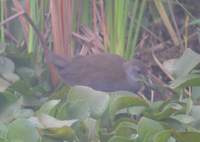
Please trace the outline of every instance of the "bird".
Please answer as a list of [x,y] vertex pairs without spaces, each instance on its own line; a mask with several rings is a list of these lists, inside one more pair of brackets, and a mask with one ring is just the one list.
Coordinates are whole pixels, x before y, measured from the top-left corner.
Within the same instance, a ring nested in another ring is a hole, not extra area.
[[59,75],[61,80],[66,84],[70,86],[86,86],[98,91],[110,92],[119,91],[127,91],[131,92],[136,93],[141,89],[143,85],[142,78],[146,73],[146,69],[144,65],[140,60],[134,59],[127,61],[120,56],[115,54],[107,53],[94,54],[90,55],[84,56],[79,55],[68,59],[57,55],[53,52],[49,52],[48,57],[48,61],[55,66]]

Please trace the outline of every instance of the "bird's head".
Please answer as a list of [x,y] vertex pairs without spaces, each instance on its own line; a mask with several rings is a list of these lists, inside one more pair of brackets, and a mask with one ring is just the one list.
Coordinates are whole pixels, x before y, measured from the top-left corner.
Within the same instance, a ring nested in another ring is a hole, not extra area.
[[127,78],[132,85],[134,85],[136,83],[141,82],[145,83],[146,79],[147,75],[148,77],[147,67],[140,61],[136,59],[135,59],[128,61],[123,64],[123,65]]

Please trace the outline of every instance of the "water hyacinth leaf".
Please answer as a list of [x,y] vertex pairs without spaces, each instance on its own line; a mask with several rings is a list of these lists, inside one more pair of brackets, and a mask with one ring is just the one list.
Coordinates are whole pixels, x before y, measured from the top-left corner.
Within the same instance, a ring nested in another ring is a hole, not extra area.
[[12,83],[11,89],[16,91],[17,92],[18,92],[23,95],[26,96],[31,96],[35,93],[30,89],[32,88],[31,84],[26,82],[23,80],[18,80],[18,81],[13,84]]
[[129,139],[125,137],[119,136],[115,136],[111,137],[108,141],[109,142],[134,142],[133,139]]
[[3,73],[2,76],[8,81],[12,83],[14,83],[20,79],[20,78],[17,74],[13,73],[8,73],[10,72],[6,73]]
[[43,135],[50,137],[61,140],[69,140],[71,141],[74,137],[74,130],[72,128],[64,126],[65,127],[57,128],[50,128],[43,131],[45,134]]
[[138,131],[139,139],[142,141],[148,140],[152,140],[154,135],[158,133],[163,130],[164,130],[163,126],[158,122],[148,118],[142,117],[144,118],[141,118],[138,124]]
[[7,81],[1,78],[0,79],[0,92],[4,92],[11,84]]
[[81,142],[94,142],[99,141],[98,132],[99,128],[98,130],[97,120],[94,119],[90,117],[89,118],[82,120],[84,121],[79,121],[72,125],[72,127],[76,133],[76,135]]
[[182,88],[190,86],[200,86],[200,74],[188,74],[188,75],[181,77],[173,81],[170,85],[171,88],[174,89],[178,88]]
[[193,105],[191,112],[191,116],[192,115],[194,119],[199,120],[200,120],[200,114],[199,116],[200,112],[200,106],[198,105]]
[[200,98],[200,92],[199,94],[200,90],[200,87],[198,86],[194,87],[196,86],[192,87],[192,96],[191,94],[192,100],[199,100]]
[[179,104],[177,103],[163,103],[163,105],[157,108],[153,108],[155,109],[151,110],[151,105],[150,107],[150,111],[148,108],[147,111],[144,112],[144,115],[154,119],[157,120],[161,120],[169,118],[173,113],[182,109],[184,108]]
[[118,124],[113,132],[115,135],[116,136],[121,136],[129,138],[128,137],[130,138],[135,132],[135,135],[138,127],[135,123],[126,121],[125,121],[123,122],[122,122]]
[[127,95],[122,95],[120,96],[114,96],[113,100],[112,100],[109,109],[110,107],[110,111],[111,115],[113,115],[118,111],[122,109],[136,106],[136,107],[140,106],[144,106],[144,107],[148,106],[147,102],[143,99],[137,96]]
[[[72,119],[76,118],[80,119],[84,119],[88,118],[91,114],[90,108],[89,103],[88,105],[85,101],[79,100],[77,101],[72,102],[68,103],[65,103],[61,109],[62,109],[57,116],[59,118],[63,118]],[[56,109],[60,109],[59,107]]]
[[5,122],[9,122],[15,119],[20,118],[25,118],[29,117],[33,115],[33,110],[29,109],[26,109],[22,107],[23,105],[23,99],[21,98],[19,99],[15,102],[5,107],[1,113],[0,114],[1,114],[0,117],[0,121]]
[[193,49],[187,48],[184,52],[182,56],[177,60],[175,64],[175,69],[176,67],[175,73],[177,77],[184,76],[185,76],[193,70],[200,62],[200,54],[198,54],[195,52],[191,50]]
[[73,123],[77,122],[77,120],[59,120],[51,116],[45,114],[41,114],[38,118],[40,122],[43,126],[45,128],[56,128],[67,127],[71,127]]
[[170,117],[184,124],[188,124],[193,122],[194,120],[194,118],[188,115],[187,115],[180,114],[176,115]]
[[40,108],[36,113],[37,115],[44,114],[49,114],[50,113],[52,109],[54,109],[56,105],[61,101],[59,100],[51,100],[43,104]]
[[154,136],[153,141],[154,142],[170,142],[168,140],[170,139],[171,135],[171,130],[163,130],[159,132]]
[[74,134],[74,130],[71,128],[72,124],[73,124],[78,120],[59,120],[55,118],[45,114],[43,114],[39,116],[38,119],[40,123],[43,127],[43,130],[46,136],[49,136],[53,138],[63,139],[65,140],[73,138]]
[[165,68],[171,75],[175,75],[176,71],[176,67],[175,64],[178,59],[170,59],[163,62],[164,69]]
[[192,126],[198,129],[200,129],[200,114],[199,116],[200,112],[200,106],[198,105],[193,105],[191,112],[191,115],[194,120],[194,123],[193,121]]
[[145,107],[143,106],[136,106],[128,108],[128,112],[132,115],[139,115],[143,113],[145,109]]
[[89,119],[84,120],[84,123],[88,130],[88,141],[97,141],[98,137],[97,134],[98,136],[97,132],[98,128],[97,130],[98,126],[97,125],[97,120],[91,118],[87,118]]
[[14,94],[7,91],[6,91],[2,93],[0,93],[0,114],[1,114],[3,110],[4,112],[4,109],[10,105],[11,105],[17,101],[19,99],[18,96],[17,96]]
[[200,138],[200,133],[198,132],[174,132],[174,137],[180,142],[199,142]]
[[164,109],[159,112],[144,112],[144,115],[149,117],[152,118],[156,119],[157,120],[162,120],[168,118],[169,118],[169,116],[173,114],[176,110],[174,108],[170,107],[169,107],[165,109]]
[[6,142],[7,140],[8,127],[6,126],[7,125],[1,122],[0,123],[0,141],[5,141]]
[[16,71],[22,79],[28,82],[32,81],[36,76],[35,72],[32,68],[24,67],[19,67],[21,68],[17,68]]
[[7,73],[13,73],[15,69],[15,65],[12,60],[6,57],[0,56],[0,68],[1,66],[0,70],[0,74]]
[[87,107],[88,105],[89,111],[88,109],[89,113],[90,114],[94,117],[100,117],[106,109],[108,105],[109,101],[109,95],[107,93],[99,91],[96,91],[88,87],[80,86],[76,86],[71,88],[68,94],[68,100],[66,100],[70,103],[76,102],[77,104],[73,106],[80,106],[80,104],[81,104]]
[[18,119],[14,121],[8,125],[8,140],[10,141],[14,141],[31,142],[39,142],[41,138],[39,132],[37,130],[31,122],[25,119]]

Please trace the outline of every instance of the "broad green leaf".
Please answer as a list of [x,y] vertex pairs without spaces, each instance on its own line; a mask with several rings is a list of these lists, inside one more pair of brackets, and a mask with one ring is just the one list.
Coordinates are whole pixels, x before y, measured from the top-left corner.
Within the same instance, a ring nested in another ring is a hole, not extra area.
[[200,106],[198,105],[193,105],[191,113],[191,115],[194,120],[194,123],[193,121],[192,126],[198,129],[200,129],[200,114],[199,116],[200,112]]
[[16,141],[29,142],[40,142],[40,138],[41,138],[39,133],[38,131],[31,122],[25,119],[18,119],[14,121],[8,125],[8,140],[10,141],[14,141],[18,140]]
[[13,61],[6,57],[0,56],[0,68],[1,66],[0,70],[0,74],[7,73],[13,73],[15,69],[15,63],[14,65]]
[[177,77],[185,76],[193,70],[200,62],[200,55],[193,51],[191,50],[193,49],[187,48],[184,52],[184,54],[176,61],[175,66],[176,70],[175,72]]
[[181,88],[182,88],[190,86],[200,86],[200,74],[189,74],[185,76],[183,76],[173,81],[172,82],[170,86],[172,89]]
[[57,128],[50,128],[43,131],[45,136],[47,136],[61,140],[69,140],[71,141],[74,137],[74,130],[72,128],[64,126],[65,127]]
[[11,86],[11,89],[20,93],[23,95],[28,96],[32,96],[34,92],[30,89],[32,88],[31,84],[28,83],[22,80],[20,80],[16,82]]
[[78,120],[59,120],[55,118],[45,114],[41,114],[38,118],[40,122],[43,126],[43,127],[47,129],[52,128],[57,128],[68,127],[72,127],[70,126]]
[[195,86],[197,87],[193,86],[192,89],[192,96],[191,96],[193,101],[197,101],[200,100],[200,86]]
[[0,79],[0,92],[4,92],[11,84],[7,81],[1,78]]
[[68,102],[61,104],[60,103],[58,107],[57,105],[56,111],[57,110],[56,116],[57,118],[66,119],[66,118],[69,119],[84,119],[89,117],[91,113],[89,104],[88,104],[83,100],[77,100],[79,101]]
[[171,130],[163,130],[159,132],[154,136],[153,141],[154,142],[168,142],[169,138],[170,140],[171,134]]
[[107,141],[110,142],[134,142],[134,140],[124,137],[118,136],[114,136],[112,137]]
[[[94,117],[100,117],[106,109],[108,105],[109,101],[109,96],[108,94],[104,92],[96,91],[88,87],[80,86],[76,86],[71,88],[68,94],[68,98],[67,101],[71,110],[72,111],[76,111],[72,109],[75,108],[77,109],[75,110],[82,109],[84,114],[87,110],[89,114]],[[84,109],[85,106],[85,110]],[[67,107],[66,109],[68,109]],[[71,104],[73,105],[70,105]]]
[[62,139],[66,140],[70,139],[74,137],[74,130],[70,127],[78,120],[59,120],[55,118],[45,114],[41,114],[41,115],[37,117],[33,117],[29,118],[29,120],[34,126],[43,131],[44,135],[53,138]]
[[59,100],[51,100],[43,104],[40,108],[36,113],[38,115],[43,114],[41,113],[49,114],[50,113],[52,109],[54,109],[56,105],[61,101]]
[[21,68],[17,68],[16,72],[18,73],[21,78],[27,82],[30,82],[36,77],[35,72],[32,68],[24,67],[19,67]]
[[6,141],[7,140],[8,128],[6,125],[6,124],[0,122],[0,142],[2,140]]
[[175,75],[176,71],[176,67],[175,64],[177,60],[178,59],[170,59],[163,62],[164,69],[165,68],[171,75]]
[[2,76],[8,81],[14,83],[20,79],[20,78],[17,74],[8,72],[7,73],[3,73]]
[[23,104],[22,98],[19,99],[15,102],[11,103],[13,104],[6,105],[0,114],[0,121],[3,122],[8,122],[12,120],[18,118],[21,113],[22,104]]
[[196,120],[200,120],[200,114],[199,116],[200,112],[200,105],[193,105],[191,113],[192,117],[196,119]]
[[89,118],[86,119],[82,121],[79,121],[74,124],[73,125],[72,127],[76,133],[76,135],[81,142],[95,142],[99,141],[98,129],[97,120],[94,119],[89,117]]
[[182,123],[187,124],[188,124],[194,121],[193,117],[186,115],[182,114],[178,114],[180,115],[175,115],[170,117]]
[[179,110],[183,107],[177,108],[177,104],[178,105],[180,104],[171,103],[167,103],[155,102],[154,104],[150,105],[150,107],[145,110],[143,114],[144,114],[144,116],[152,118],[156,120],[161,120],[169,118],[172,114],[178,110]]
[[129,138],[131,138],[131,136],[135,133],[136,135],[136,131],[138,127],[138,126],[132,122],[125,121],[123,122],[122,122],[118,124],[113,132],[115,136],[121,136]]
[[163,127],[158,121],[155,121],[151,119],[143,117],[139,122],[138,125],[138,131],[139,139],[143,142],[147,142],[152,141],[152,140],[155,135],[156,134],[165,129]]
[[111,115],[112,116],[117,112],[122,109],[137,106],[135,107],[142,106],[147,107],[148,105],[146,101],[138,96],[128,95],[123,95],[119,96],[114,96],[114,97],[110,104],[110,108],[109,106]]
[[196,132],[174,132],[174,137],[180,142],[199,142],[200,138],[200,133]]
[[88,141],[92,141],[90,142],[94,141],[98,141],[98,129],[97,120],[90,118],[89,118],[85,120],[84,119],[84,123],[88,130]]

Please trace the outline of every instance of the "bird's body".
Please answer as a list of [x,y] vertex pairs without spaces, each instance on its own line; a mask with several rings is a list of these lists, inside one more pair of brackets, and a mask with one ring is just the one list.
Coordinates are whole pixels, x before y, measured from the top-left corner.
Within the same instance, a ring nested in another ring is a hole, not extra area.
[[71,86],[78,85],[84,86],[88,86],[96,90],[109,92],[121,90],[136,92],[142,87],[140,80],[139,82],[140,74],[139,70],[143,70],[139,68],[138,68],[136,62],[138,63],[138,61],[131,61],[127,62],[121,57],[117,55],[105,53],[101,53],[103,54],[94,55],[82,56],[77,56],[67,60],[59,57],[57,55],[51,54],[50,57],[50,62],[54,64],[56,67],[60,76],[61,80],[65,83]]

